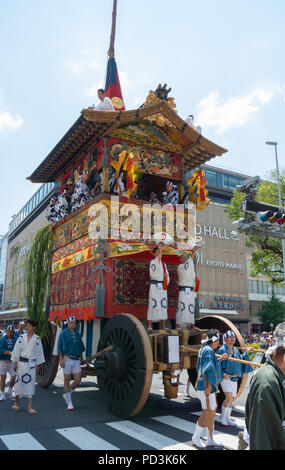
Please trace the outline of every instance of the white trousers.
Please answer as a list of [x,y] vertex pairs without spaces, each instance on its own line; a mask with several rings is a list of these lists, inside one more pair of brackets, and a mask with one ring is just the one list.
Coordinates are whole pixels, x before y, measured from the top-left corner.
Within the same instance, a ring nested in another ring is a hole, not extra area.
[[236,398],[237,390],[237,383],[239,382],[235,381],[236,382],[229,380],[231,379],[223,379],[221,383],[221,387],[224,393],[226,392],[228,393],[232,393],[234,398],[235,396]]
[[[197,396],[199,399],[201,403],[202,409],[205,410],[209,407],[207,407],[206,396],[204,392],[205,391],[197,391]],[[210,409],[214,411],[216,409],[217,405],[216,399],[216,395],[215,393],[211,393],[209,396],[209,399]]]

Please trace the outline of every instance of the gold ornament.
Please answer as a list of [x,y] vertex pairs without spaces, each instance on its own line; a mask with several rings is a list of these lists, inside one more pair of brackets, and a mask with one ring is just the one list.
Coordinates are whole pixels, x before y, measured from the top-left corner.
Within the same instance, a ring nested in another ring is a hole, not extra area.
[[122,100],[118,97],[113,97],[112,96],[111,101],[113,105],[116,109],[122,109],[124,108],[124,104]]

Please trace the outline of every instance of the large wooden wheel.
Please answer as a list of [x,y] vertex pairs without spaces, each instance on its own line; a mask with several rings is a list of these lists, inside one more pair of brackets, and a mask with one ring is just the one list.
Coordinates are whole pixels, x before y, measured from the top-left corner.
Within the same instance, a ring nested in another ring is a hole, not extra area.
[[39,371],[37,374],[37,382],[39,386],[44,387],[49,387],[53,382],[56,376],[58,369],[59,360],[58,356],[53,356],[53,351],[55,342],[56,332],[57,327],[52,324],[48,324],[50,325],[49,334],[49,341],[44,341],[43,344],[44,354],[46,361],[45,363],[39,366]]
[[[244,347],[245,345],[243,338],[239,331],[233,323],[229,320],[223,317],[216,315],[210,315],[199,318],[201,319],[196,320],[196,324],[199,328],[204,329],[218,329],[222,336],[226,331],[231,330],[235,333],[236,337],[236,341],[235,346],[240,347]],[[247,381],[248,374],[244,374],[238,382],[238,389],[237,394],[234,401],[240,396],[243,391]],[[224,400],[224,395],[220,386],[220,392],[217,396],[219,406]],[[192,374],[193,378],[192,384],[195,379],[194,374]]]
[[131,315],[127,314],[118,314],[111,318],[107,323],[104,328],[98,344],[98,351],[112,345],[114,346],[113,350],[105,352],[102,355],[96,362],[96,368],[99,387],[108,398],[112,413],[124,418],[136,415],[143,407],[148,397],[152,380],[153,365],[152,350],[148,336],[140,321]]

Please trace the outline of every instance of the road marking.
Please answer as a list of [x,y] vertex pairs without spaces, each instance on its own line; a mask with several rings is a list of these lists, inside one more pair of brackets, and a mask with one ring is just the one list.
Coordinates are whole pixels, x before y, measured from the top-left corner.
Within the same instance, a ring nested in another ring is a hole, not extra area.
[[241,413],[245,414],[245,406],[233,405],[233,410]]
[[196,425],[197,424],[177,417],[170,415],[166,416],[154,417],[152,419],[162,423],[176,428],[185,432],[188,432],[192,434],[194,433]]
[[[167,416],[156,417],[151,418],[162,423],[176,428],[185,432],[193,434],[196,428],[196,424],[186,420],[170,415]],[[238,438],[235,436],[217,431],[214,430],[214,434],[218,439],[219,442],[223,443],[226,448],[231,449],[237,449],[238,443]],[[204,435],[206,434],[206,427],[202,434],[201,439],[205,439]],[[200,416],[201,413],[190,413]]]
[[73,427],[71,428],[56,429],[56,431],[71,442],[78,447],[83,450],[119,450],[118,448],[96,435],[90,432],[82,427]]
[[[235,420],[239,428],[245,428],[245,419],[241,417],[231,416],[231,418]],[[217,413],[215,416],[215,421],[216,423],[220,423],[220,413]],[[201,412],[193,412],[192,415],[199,416],[201,415]],[[231,428],[231,426],[228,427]]]
[[20,433],[18,434],[2,435],[0,437],[5,445],[9,450],[47,450],[29,433]]
[[181,443],[174,440],[135,423],[127,420],[122,421],[107,423],[106,424],[121,432],[126,434],[131,437],[140,441],[158,450],[196,450],[192,446]]

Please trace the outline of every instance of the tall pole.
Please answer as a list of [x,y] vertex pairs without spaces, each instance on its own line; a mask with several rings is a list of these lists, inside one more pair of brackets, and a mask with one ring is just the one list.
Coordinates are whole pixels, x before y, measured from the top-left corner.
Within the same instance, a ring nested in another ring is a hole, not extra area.
[[279,166],[278,163],[277,147],[277,143],[276,142],[274,146],[275,148],[275,152],[276,166],[277,176],[278,188],[279,202],[279,206],[282,207],[281,191],[280,184]]
[[[270,142],[266,142],[267,145],[274,145],[275,149],[276,168],[277,176],[278,190],[278,194],[279,206],[282,207],[281,189],[280,180],[279,169],[278,160],[277,147],[278,143],[269,141]],[[284,282],[285,280],[285,239],[282,239],[282,245],[283,265],[283,272]]]
[[114,57],[114,47],[115,39],[116,25],[117,7],[117,0],[113,0],[113,4],[112,21],[112,26],[110,38],[110,44],[108,52],[109,57]]

